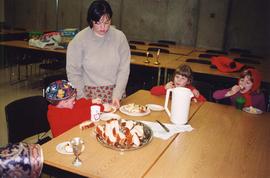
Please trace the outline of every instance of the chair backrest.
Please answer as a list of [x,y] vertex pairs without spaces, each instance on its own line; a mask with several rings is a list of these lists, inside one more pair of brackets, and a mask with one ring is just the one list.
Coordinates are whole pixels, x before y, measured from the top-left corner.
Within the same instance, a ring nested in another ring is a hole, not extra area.
[[265,57],[261,56],[252,54],[247,54],[243,53],[245,54],[240,54],[240,57],[244,57],[253,58],[263,59]]
[[244,54],[242,53],[246,54],[250,54],[251,52],[251,51],[247,49],[237,48],[230,48],[229,51],[233,53],[239,53]]
[[40,96],[30,96],[32,97],[28,97],[16,100],[12,102],[5,106],[5,110],[6,118],[8,133],[8,142],[10,143],[14,143],[19,142],[29,137],[40,133],[49,131],[50,127],[47,118],[48,103],[44,97]]
[[138,44],[145,45],[145,42],[141,41],[136,41],[133,40],[129,41],[129,44]]
[[152,46],[166,47],[170,47],[169,46],[168,44],[158,43],[150,43],[147,45]]
[[138,48],[134,45],[129,44],[131,50],[132,49],[136,49]]
[[246,64],[260,64],[260,61],[256,59],[242,58],[235,58],[234,61],[235,61]]
[[187,61],[186,62],[196,63],[203,64],[211,65],[211,61],[210,61],[203,59],[198,59],[189,58],[185,60]]
[[160,48],[149,47],[148,50],[149,51],[158,51],[160,49],[160,52],[163,53],[169,53],[171,52],[167,49]]
[[212,85],[206,82],[202,81],[198,81],[194,80],[192,83],[193,85],[200,93],[202,95],[208,100],[206,101],[213,101],[212,95],[214,88]]
[[222,54],[227,55],[228,53],[229,52],[218,50],[206,50],[207,53]]
[[175,41],[167,40],[158,40],[158,43],[163,43],[172,45],[176,45],[176,42]]
[[[146,52],[132,51],[131,50],[131,55],[141,56],[145,56],[146,58],[147,54]],[[154,55],[149,53],[148,56],[149,57],[151,57],[152,59],[153,56]]]
[[216,54],[210,54],[202,53],[201,55],[200,53],[198,57],[203,58],[208,58],[220,56]]

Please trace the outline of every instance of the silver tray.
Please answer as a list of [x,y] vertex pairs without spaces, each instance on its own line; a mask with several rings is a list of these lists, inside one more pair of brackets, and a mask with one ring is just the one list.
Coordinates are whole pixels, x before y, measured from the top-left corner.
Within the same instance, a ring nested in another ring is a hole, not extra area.
[[153,132],[150,127],[143,123],[138,121],[132,120],[132,121],[136,122],[137,125],[141,125],[143,126],[144,134],[144,138],[140,140],[141,142],[141,144],[137,147],[127,147],[124,145],[120,145],[114,146],[116,145],[111,145],[107,144],[107,142],[101,137],[97,134],[96,133],[96,138],[98,142],[102,144],[104,146],[111,149],[119,151],[127,151],[136,150],[141,148],[145,146],[151,142],[153,136]]

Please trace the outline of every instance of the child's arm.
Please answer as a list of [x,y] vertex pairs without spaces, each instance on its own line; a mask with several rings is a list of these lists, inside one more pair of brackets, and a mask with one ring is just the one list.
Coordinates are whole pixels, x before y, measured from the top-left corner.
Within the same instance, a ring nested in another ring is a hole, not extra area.
[[229,97],[224,95],[228,94],[226,93],[230,91],[230,89],[223,89],[221,90],[216,90],[213,94],[213,98],[217,100],[227,98],[225,97]]
[[160,96],[161,95],[165,95],[166,93],[166,91],[165,86],[154,86],[150,91],[152,95]]

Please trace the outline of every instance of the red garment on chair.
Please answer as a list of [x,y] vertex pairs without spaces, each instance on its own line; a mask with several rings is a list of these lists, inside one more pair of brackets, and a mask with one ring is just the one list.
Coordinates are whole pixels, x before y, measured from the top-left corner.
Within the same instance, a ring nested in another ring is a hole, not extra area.
[[235,62],[235,61],[227,57],[223,56],[219,56],[217,57],[212,57],[211,60],[212,65],[215,65],[219,71],[227,73],[230,72],[234,72],[239,71],[243,66],[244,68],[244,64],[238,63],[240,62]]

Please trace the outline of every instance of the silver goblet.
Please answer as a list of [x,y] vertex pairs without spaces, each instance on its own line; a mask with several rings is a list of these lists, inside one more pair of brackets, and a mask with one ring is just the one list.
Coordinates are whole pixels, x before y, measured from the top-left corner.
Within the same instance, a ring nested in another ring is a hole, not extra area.
[[76,137],[74,138],[70,141],[70,142],[72,146],[73,152],[74,156],[75,154],[75,158],[72,163],[72,164],[77,167],[78,165],[79,167],[82,163],[82,162],[79,158],[79,156],[81,153],[83,149],[84,145],[83,140],[81,138],[77,137]]

